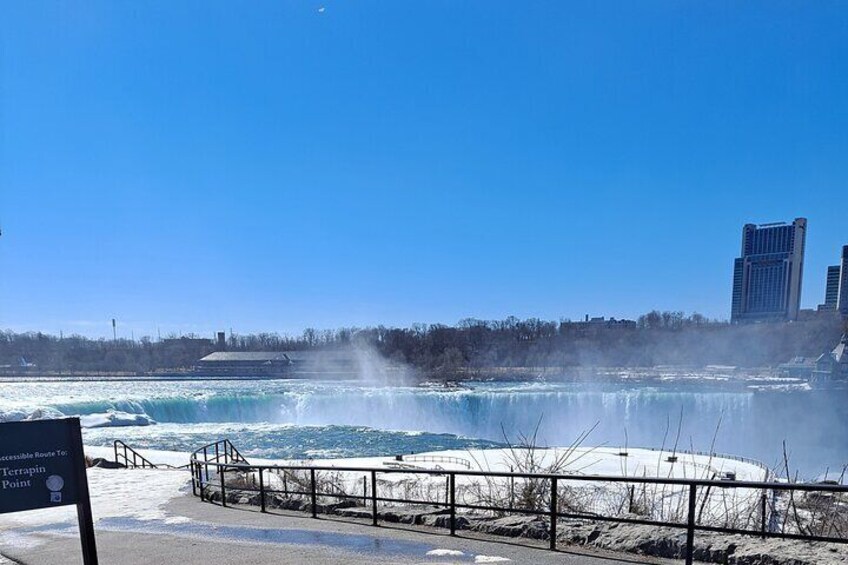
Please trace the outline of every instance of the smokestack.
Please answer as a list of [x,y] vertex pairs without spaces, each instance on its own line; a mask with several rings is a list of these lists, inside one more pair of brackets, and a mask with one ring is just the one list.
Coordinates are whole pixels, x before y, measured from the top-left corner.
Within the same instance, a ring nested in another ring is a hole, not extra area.
[[217,332],[217,348],[222,351],[226,349],[226,339],[225,332],[221,331]]

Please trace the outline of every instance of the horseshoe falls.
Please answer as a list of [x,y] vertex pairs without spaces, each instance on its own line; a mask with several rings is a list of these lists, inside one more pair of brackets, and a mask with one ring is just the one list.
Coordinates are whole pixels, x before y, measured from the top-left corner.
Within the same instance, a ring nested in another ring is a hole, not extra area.
[[318,458],[364,456],[497,446],[531,435],[538,427],[537,444],[551,446],[570,445],[585,431],[592,430],[582,445],[656,447],[678,445],[678,449],[708,450],[754,458],[774,467],[781,459],[785,439],[792,467],[811,478],[840,469],[848,462],[848,405],[824,391],[775,389],[719,391],[707,386],[546,383],[474,383],[463,389],[431,389],[412,387],[370,386],[357,382],[283,381],[138,381],[120,382],[86,381],[0,383],[0,421],[79,415],[85,427],[84,438],[87,445],[107,445],[119,438],[137,447],[186,451],[226,436],[248,455],[272,458]]

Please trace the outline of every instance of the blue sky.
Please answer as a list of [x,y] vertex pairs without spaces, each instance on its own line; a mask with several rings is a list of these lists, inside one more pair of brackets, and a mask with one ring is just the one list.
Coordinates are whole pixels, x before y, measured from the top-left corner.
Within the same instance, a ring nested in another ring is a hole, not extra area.
[[217,2],[5,2],[0,9],[0,121],[0,328],[109,336],[114,315],[123,334],[207,333],[217,329],[298,333],[304,328],[457,321],[462,318],[634,316],[657,307],[729,318],[731,273],[743,223],[809,218],[803,307],[813,307],[823,299],[825,270],[848,238],[848,11],[843,2],[328,2]]

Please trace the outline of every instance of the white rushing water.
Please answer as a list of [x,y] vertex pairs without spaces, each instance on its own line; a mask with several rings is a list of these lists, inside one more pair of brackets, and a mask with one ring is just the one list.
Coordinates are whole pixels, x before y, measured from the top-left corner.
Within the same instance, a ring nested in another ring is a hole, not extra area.
[[848,407],[828,393],[815,391],[737,390],[730,392],[697,386],[587,385],[567,383],[479,383],[462,390],[377,386],[365,386],[356,382],[272,381],[210,381],[138,382],[56,382],[0,383],[0,421],[81,415],[86,444],[107,445],[116,437],[141,447],[186,451],[226,435],[244,451],[257,456],[280,458],[370,456],[396,453],[493,446],[504,441],[503,430],[515,441],[519,433],[530,433],[540,421],[539,442],[545,445],[569,445],[582,432],[598,424],[586,442],[595,445],[623,446],[626,434],[630,446],[656,447],[673,444],[678,434],[678,418],[684,414],[679,436],[680,448],[709,451],[715,435],[715,451],[757,458],[771,465],[781,459],[784,438],[791,450],[791,463],[809,478],[848,463]]

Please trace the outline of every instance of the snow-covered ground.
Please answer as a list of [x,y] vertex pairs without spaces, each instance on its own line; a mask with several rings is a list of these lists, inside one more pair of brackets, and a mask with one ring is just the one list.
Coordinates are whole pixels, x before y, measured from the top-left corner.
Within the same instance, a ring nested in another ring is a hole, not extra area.
[[[678,462],[671,464],[666,459],[670,453],[639,449],[630,449],[627,457],[620,456],[617,448],[580,448],[571,450],[564,472],[592,475],[648,477],[711,478],[732,471],[738,480],[763,480],[767,470],[756,464],[730,459],[678,453]],[[179,521],[180,517],[167,517],[162,509],[168,501],[189,489],[189,474],[184,470],[134,470],[130,472],[93,468],[87,472],[95,521],[116,517],[127,517],[142,520],[167,519]],[[522,456],[503,449],[492,450],[448,451],[406,455],[403,461],[396,461],[395,457],[380,457],[303,461],[264,460],[250,458],[251,463],[287,465],[311,463],[317,465],[341,467],[409,468],[439,470],[517,471],[515,458]],[[11,531],[57,524],[74,524],[77,519],[74,506],[0,515],[0,540]],[[379,488],[395,495],[410,491],[413,480],[417,494],[430,493],[435,500],[444,500],[445,477],[407,473],[385,473],[379,475]],[[458,477],[457,486],[464,502],[474,503],[473,496],[486,492],[493,496],[506,489],[507,479],[489,482],[473,477]],[[170,451],[138,450],[141,454],[153,462],[178,466],[188,463],[190,454]],[[338,478],[348,492],[362,492],[362,473],[338,473]],[[536,450],[537,463],[541,468],[550,465],[564,454],[564,449]],[[86,447],[87,456],[111,459],[115,456],[110,447]],[[271,488],[283,488],[278,476],[269,479]],[[674,497],[673,491],[667,490],[663,495]],[[572,486],[579,488],[586,486],[575,482]]]
[[[169,524],[188,520],[181,517],[167,516],[162,508],[172,499],[182,494],[188,486],[189,476],[185,470],[134,470],[130,472],[96,468],[90,468],[88,472],[88,480],[95,523],[108,518],[131,518],[139,520],[163,520]],[[0,546],[21,547],[40,544],[44,541],[38,536],[29,534],[38,532],[40,528],[48,526],[54,529],[65,527],[75,529],[77,522],[76,506],[43,509],[0,515]]]
[[[604,447],[592,448],[577,447],[572,449],[562,448],[534,449],[536,465],[540,468],[550,467],[557,459],[565,461],[560,473],[586,475],[706,479],[722,477],[726,473],[735,473],[737,480],[761,481],[767,478],[767,468],[762,464],[724,457],[645,449],[630,448],[625,456],[620,455],[621,449]],[[527,450],[487,449],[483,450],[459,450],[422,453],[406,456],[400,463],[393,457],[381,457],[317,460],[311,462],[317,465],[338,466],[353,466],[387,468],[409,466],[423,469],[464,470],[502,472],[519,471],[522,462],[526,460]],[[678,460],[672,463],[666,459],[674,454]],[[448,459],[462,460],[466,464],[453,462]],[[296,462],[283,462],[279,464],[291,464]]]
[[[393,470],[378,475],[378,489],[381,497],[421,500],[436,503],[445,502],[447,494],[447,478],[443,472],[456,471],[535,473],[553,472],[586,476],[679,478],[686,479],[725,479],[732,477],[739,481],[767,481],[770,473],[764,464],[729,457],[632,448],[624,456],[618,448],[581,448],[453,450],[404,455],[400,461],[394,456],[297,461],[250,458],[250,463],[285,466],[314,465],[341,469],[337,471],[326,470],[319,473],[322,491],[365,496],[370,490],[369,473],[360,471],[341,471],[345,467]],[[566,503],[565,511],[615,515],[634,508],[644,517],[667,520],[681,520],[688,501],[688,487],[682,486],[575,480],[561,480],[559,486],[560,504]],[[702,523],[725,525],[751,519],[758,507],[761,491],[750,489],[720,488],[700,491],[698,502]],[[537,488],[529,480],[458,475],[456,479],[457,502],[467,504],[484,504],[502,506],[520,506],[523,492]],[[304,472],[265,474],[265,485],[272,490],[305,490],[309,476]],[[157,464],[184,465],[188,460],[189,454],[141,449],[141,454]],[[112,458],[110,448],[88,448],[89,455]],[[219,482],[213,468],[209,468],[209,482],[214,486]],[[257,473],[247,473],[247,480],[258,485]],[[419,473],[427,470],[441,472],[437,474]],[[538,501],[543,506],[545,494]]]
[[[767,468],[756,463],[729,458],[677,453],[677,462],[668,462],[669,452],[630,448],[626,458],[615,448],[583,448],[570,450],[560,449],[535,450],[536,465],[542,469],[569,454],[561,472],[592,476],[687,478],[712,478],[734,473],[737,480],[758,481],[767,477]],[[162,522],[174,528],[183,527],[190,522],[187,517],[167,513],[166,508],[170,500],[191,490],[189,474],[185,469],[134,470],[130,471],[92,468],[88,473],[95,523],[104,522],[99,527],[107,530],[111,527],[109,518],[130,518],[126,523],[153,523],[156,528],[143,528],[148,533],[155,534]],[[458,450],[405,455],[400,462],[394,456],[327,460],[292,461],[249,459],[251,463],[287,465],[312,464],[324,466],[411,470],[405,466],[433,470],[518,471],[516,463],[526,461],[526,454],[502,449],[464,451]],[[0,551],[4,547],[25,548],[47,543],[46,533],[71,536],[77,520],[73,506],[55,509],[0,515]],[[397,496],[409,494],[414,498],[430,493],[437,500],[445,500],[446,475],[434,476],[400,472],[378,474],[379,496]],[[698,500],[703,522],[727,520],[728,508],[744,518],[747,511],[756,505],[760,492],[749,492],[739,489],[713,489],[709,497]],[[608,515],[614,514],[626,496],[611,483],[563,481],[560,501],[568,496],[579,499],[583,490],[590,493],[581,501]],[[481,496],[503,497],[512,485],[520,491],[521,481],[509,485],[508,479],[490,482],[472,477],[457,478],[458,502],[473,503]],[[647,494],[660,504],[652,509],[653,513],[662,512],[666,518],[675,519],[687,496],[685,489],[659,488]],[[189,453],[139,449],[142,455],[153,462],[179,466],[188,463]],[[323,472],[325,476],[337,474],[345,488],[362,493],[362,472],[339,473]],[[115,456],[110,447],[86,447],[87,456],[111,459]],[[433,549],[426,556],[452,558],[461,556],[457,550]],[[474,562],[500,562],[504,557],[474,556]],[[266,475],[272,486],[281,487],[278,476]],[[599,489],[593,485],[608,485]]]
[[[639,448],[628,448],[626,458],[619,448],[599,447],[579,447],[574,449],[560,448],[535,449],[536,464],[541,467],[550,466],[556,459],[564,459],[563,473],[587,475],[704,479],[719,478],[726,473],[735,473],[737,481],[761,481],[767,479],[768,468],[763,464],[719,455],[707,455]],[[527,450],[490,449],[427,452],[405,455],[399,463],[394,456],[335,459],[292,460],[248,458],[251,463],[274,465],[309,465],[348,467],[398,468],[406,466],[424,469],[465,471],[518,472],[516,460],[523,460]],[[140,449],[139,453],[154,463],[180,466],[189,463],[190,454],[181,452]],[[85,451],[90,457],[115,458],[111,447],[86,446]],[[677,462],[669,462],[668,457],[677,455]]]
[[[312,461],[316,466],[359,467],[404,470],[425,470],[536,473],[552,472],[587,476],[676,478],[689,479],[719,479],[732,477],[739,481],[763,481],[769,478],[768,467],[755,462],[725,457],[645,449],[629,449],[625,457],[618,448],[581,448],[456,450],[406,455],[400,462],[394,457],[378,457]],[[655,519],[680,520],[688,502],[688,487],[680,486],[572,480],[564,480],[559,483],[560,502],[569,511],[616,515],[628,505],[638,506],[641,515]],[[456,479],[457,501],[461,503],[506,506],[519,505],[524,491],[539,490],[538,483],[523,479],[495,478],[459,475]],[[749,489],[721,488],[701,491],[698,502],[703,523],[723,524],[749,518],[756,510],[761,491]],[[447,491],[446,476],[396,472],[379,474],[378,485],[381,496],[421,500],[444,501]],[[355,472],[325,473],[325,479],[348,493],[364,493],[363,474]],[[281,488],[278,476],[270,479],[275,488]],[[676,455],[676,461],[668,460]]]

